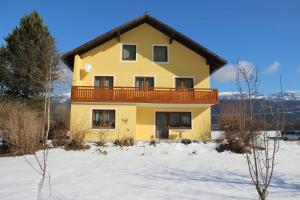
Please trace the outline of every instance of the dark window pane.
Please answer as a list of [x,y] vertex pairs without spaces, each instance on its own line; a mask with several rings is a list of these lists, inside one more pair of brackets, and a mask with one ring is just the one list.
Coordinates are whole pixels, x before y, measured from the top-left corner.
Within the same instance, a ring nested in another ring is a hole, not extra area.
[[100,111],[96,110],[94,110],[93,113],[93,126],[100,126]]
[[123,45],[122,54],[122,60],[136,60],[136,46],[134,45]]
[[180,127],[180,113],[174,112],[175,113],[170,113],[170,126],[173,127]]
[[168,50],[166,46],[154,46],[154,62],[168,62],[168,54],[167,50]]
[[144,86],[144,78],[142,77],[137,77],[136,79],[135,86],[139,88],[143,88]]
[[184,80],[184,87],[187,88],[193,88],[193,79],[191,78],[187,78],[185,79]]
[[176,88],[181,88],[182,86],[181,85],[181,81],[182,83],[181,79],[177,78],[175,79],[176,81]]
[[181,113],[181,122],[183,123],[181,123],[183,127],[189,127],[190,129],[191,125],[191,113],[185,112],[186,113]]
[[148,77],[147,79],[146,77],[146,82],[145,86],[148,88],[154,88],[154,78],[152,77]]

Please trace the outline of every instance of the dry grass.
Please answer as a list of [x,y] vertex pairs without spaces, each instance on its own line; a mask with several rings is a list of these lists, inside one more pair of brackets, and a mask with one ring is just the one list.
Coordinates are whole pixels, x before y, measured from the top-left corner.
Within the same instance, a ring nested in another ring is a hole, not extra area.
[[109,135],[109,130],[99,130],[98,136],[98,140],[96,144],[99,146],[105,146],[105,144],[107,141],[107,139]]
[[88,146],[85,142],[85,136],[88,132],[89,131],[88,129],[84,129],[82,123],[75,123],[71,125],[70,134],[70,141],[65,148],[67,150],[82,150],[89,149],[89,144]]
[[127,146],[133,146],[135,142],[135,139],[133,137],[129,136],[126,136],[121,139],[119,141],[118,139],[114,141],[114,144],[117,146],[122,146],[120,147]]
[[31,154],[38,150],[41,146],[42,132],[42,119],[38,111],[30,107],[27,103],[20,102],[14,101],[16,102],[0,102],[0,128],[3,129],[2,136],[4,140],[8,150],[11,155],[18,155]]

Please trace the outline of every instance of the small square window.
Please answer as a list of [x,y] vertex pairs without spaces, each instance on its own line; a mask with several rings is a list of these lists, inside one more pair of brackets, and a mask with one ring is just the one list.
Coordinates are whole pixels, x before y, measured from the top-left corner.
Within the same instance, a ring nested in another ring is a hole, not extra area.
[[123,45],[122,52],[122,60],[127,61],[135,61],[136,59],[136,45],[131,45],[125,44],[127,45]]
[[157,62],[168,62],[168,47],[166,46],[154,46],[153,49],[153,55],[154,53],[153,58],[154,60],[152,61]]

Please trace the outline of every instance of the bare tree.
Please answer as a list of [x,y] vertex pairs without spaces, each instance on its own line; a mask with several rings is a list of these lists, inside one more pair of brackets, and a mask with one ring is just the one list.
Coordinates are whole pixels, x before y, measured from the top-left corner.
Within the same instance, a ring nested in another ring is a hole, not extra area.
[[[34,155],[35,161],[35,165],[28,160],[24,155],[24,157],[26,161],[41,177],[38,187],[37,198],[37,200],[42,200],[42,192],[46,176],[47,176],[48,173],[49,180],[50,192],[50,196],[51,194],[50,173],[48,169],[48,146],[47,141],[49,133],[50,125],[50,115],[51,97],[53,86],[53,81],[54,77],[57,78],[57,58],[55,52],[50,51],[49,50],[49,55],[44,55],[50,57],[50,63],[49,63],[47,72],[45,75],[45,79],[40,82],[43,85],[44,89],[44,105],[43,120],[43,124],[41,132],[42,144],[42,155],[39,157],[35,151]],[[50,46],[49,48],[54,50],[55,51],[55,49]],[[55,55],[56,56],[51,56],[51,55]],[[37,167],[34,166],[37,165]]]
[[[262,104],[262,115],[264,119],[263,131],[258,132],[254,122],[253,112],[254,98],[258,93],[259,84],[258,73],[258,69],[246,68],[242,67],[237,64],[236,84],[242,103],[242,114],[239,126],[239,130],[243,135],[247,135],[250,139],[250,145],[251,151],[244,154],[246,158],[251,179],[254,184],[260,200],[266,200],[268,195],[268,189],[270,185],[274,171],[276,155],[279,149],[279,142],[278,137],[283,128],[284,110],[283,100],[280,109],[278,106],[275,112],[270,103],[266,105]],[[271,127],[266,118],[267,112],[271,117],[275,124],[276,135],[274,138],[270,139],[267,134],[267,130]]]

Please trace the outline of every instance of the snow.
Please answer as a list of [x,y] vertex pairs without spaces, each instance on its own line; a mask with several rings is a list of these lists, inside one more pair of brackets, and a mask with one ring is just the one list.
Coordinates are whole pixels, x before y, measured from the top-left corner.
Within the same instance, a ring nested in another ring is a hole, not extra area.
[[[295,90],[294,91],[290,90],[291,91],[286,91],[282,93],[280,92],[268,95],[259,94],[255,96],[252,96],[253,99],[257,99],[268,100],[278,101],[282,99],[282,98],[286,101],[295,101],[300,100],[299,91]],[[240,93],[235,91],[226,91],[224,92],[220,92],[219,94],[219,98],[222,99],[229,100],[240,99]],[[248,96],[246,95],[248,94],[244,93],[245,96]]]
[[[218,153],[214,150],[215,144],[211,142],[205,143],[193,143],[187,146],[179,143],[160,143],[156,147],[150,146],[146,143],[139,142],[136,146],[121,149],[111,144],[105,148],[108,154],[104,155],[97,153],[97,146],[92,146],[91,150],[81,151],[66,151],[62,149],[50,149],[49,154],[49,168],[51,176],[51,188],[52,194],[50,198],[48,180],[45,181],[45,187],[43,191],[44,199],[51,200],[94,200],[98,199],[105,200],[137,200],[146,199],[161,200],[168,199],[173,200],[182,199],[193,200],[200,199],[227,200],[235,199],[254,200],[258,199],[248,173],[247,165],[244,156],[227,152]],[[0,196],[2,200],[36,199],[37,186],[40,178],[25,161],[23,157],[0,158]],[[300,142],[281,142],[281,148],[278,154],[276,170],[271,186],[269,199],[275,200],[288,199],[300,199]],[[33,156],[25,156],[29,160],[34,161]]]
[[225,134],[225,131],[211,131],[211,139],[213,140],[217,139],[221,137]]

